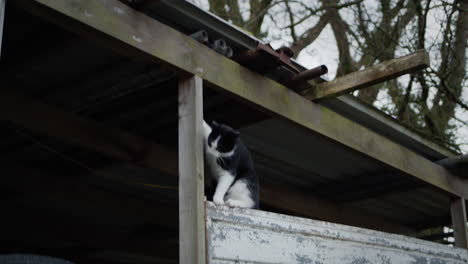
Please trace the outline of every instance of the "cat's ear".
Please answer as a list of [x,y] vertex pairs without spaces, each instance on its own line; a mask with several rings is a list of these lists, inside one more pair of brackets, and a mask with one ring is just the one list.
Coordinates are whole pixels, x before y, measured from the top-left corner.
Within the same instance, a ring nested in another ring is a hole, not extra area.
[[220,125],[215,121],[213,120],[211,124],[213,128],[214,127],[218,127]]
[[233,130],[233,134],[235,138],[238,138],[240,136],[240,132],[239,132],[235,130]]

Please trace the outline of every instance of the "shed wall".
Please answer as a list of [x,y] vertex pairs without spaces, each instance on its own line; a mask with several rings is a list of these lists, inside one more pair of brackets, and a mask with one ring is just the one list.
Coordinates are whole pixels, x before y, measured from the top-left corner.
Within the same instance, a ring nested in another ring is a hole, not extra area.
[[272,213],[254,210],[238,209],[229,209],[215,206],[207,202],[207,237],[208,263],[305,263],[322,264],[326,263],[365,264],[369,263],[382,264],[398,263],[425,264],[431,263],[446,264],[455,264],[468,263],[468,250],[453,248],[443,245],[412,238],[364,229]]

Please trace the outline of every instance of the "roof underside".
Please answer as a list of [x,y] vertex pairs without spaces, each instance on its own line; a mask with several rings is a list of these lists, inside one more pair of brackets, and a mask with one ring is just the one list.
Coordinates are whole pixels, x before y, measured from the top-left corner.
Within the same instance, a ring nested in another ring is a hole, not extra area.
[[[5,171],[0,187],[1,205],[12,228],[1,232],[0,245],[7,252],[20,248],[27,250],[33,248],[39,253],[45,248],[54,248],[65,255],[70,254],[66,250],[72,248],[86,251],[88,256],[98,248],[103,249],[95,254],[102,254],[125,247],[131,254],[149,254],[156,244],[170,257],[177,255],[177,190],[169,188],[177,185],[177,178],[168,176],[161,172],[142,168],[130,163],[124,163],[1,120],[0,125],[0,162]],[[2,85],[63,109],[100,122],[110,127],[118,127],[177,150],[177,79],[174,73],[158,65],[135,62],[74,34],[10,5],[7,9],[0,67],[0,78]],[[298,191],[353,208],[360,208],[413,228],[420,228],[449,223],[449,197],[430,187],[407,178],[357,152],[281,120],[272,118],[210,89],[204,89],[205,117],[235,126],[240,129],[243,138],[253,153],[256,169],[262,181],[288,186]],[[433,159],[443,158],[444,154],[433,149],[425,155]],[[48,232],[53,234],[49,244],[43,244],[40,238]],[[81,230],[94,230],[94,237],[82,235]],[[41,225],[41,230],[36,230],[27,219],[34,219],[34,224]],[[28,233],[38,239],[23,243]],[[276,207],[267,210],[280,211]]]

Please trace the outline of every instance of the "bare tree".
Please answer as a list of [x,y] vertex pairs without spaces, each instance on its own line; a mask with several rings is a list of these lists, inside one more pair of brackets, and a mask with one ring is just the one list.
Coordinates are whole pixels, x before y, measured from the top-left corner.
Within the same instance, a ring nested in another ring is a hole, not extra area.
[[[378,102],[379,94],[384,92],[387,103],[379,102],[381,109],[408,126],[425,134],[433,139],[459,150],[457,143],[456,126],[467,125],[468,117],[457,117],[457,112],[468,110],[467,105],[462,97],[466,82],[466,48],[468,36],[468,0],[386,0],[376,1],[354,0],[228,0],[224,1],[208,0],[209,10],[224,19],[244,28],[257,37],[268,41],[274,38],[274,32],[283,32],[282,37],[297,56],[316,40],[324,29],[329,25],[336,41],[338,56],[337,75],[343,75],[422,48],[430,51],[433,67],[423,72],[411,75],[409,79],[393,80],[358,92],[356,97],[370,104]],[[439,33],[429,26],[440,25]]]
[[[213,0],[209,0],[209,11],[217,15],[226,20],[231,22],[237,26],[244,28],[250,32],[254,35],[261,38],[265,36],[265,33],[261,31],[261,27],[263,23],[265,15],[267,14],[269,10],[272,6],[273,0],[249,0],[249,8],[248,12],[242,12],[240,2],[244,2],[246,1],[230,0],[225,1]],[[248,13],[247,18],[243,18],[246,13]]]

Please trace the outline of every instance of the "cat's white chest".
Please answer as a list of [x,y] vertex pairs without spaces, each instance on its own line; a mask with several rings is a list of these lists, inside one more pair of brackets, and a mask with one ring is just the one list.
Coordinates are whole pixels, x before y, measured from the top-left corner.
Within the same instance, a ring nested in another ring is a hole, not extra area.
[[218,157],[212,153],[208,152],[206,156],[208,165],[212,176],[215,180],[218,180],[220,176],[225,170],[217,163],[217,159]]
[[207,164],[208,166],[212,176],[217,182],[219,178],[223,173],[227,173],[227,171],[222,168],[217,162],[217,159],[222,156],[221,155],[216,149],[216,147],[219,141],[219,137],[213,142],[212,146],[208,146],[207,141],[208,143],[208,137],[212,131],[209,125],[204,121],[203,122],[204,141],[206,154]]

